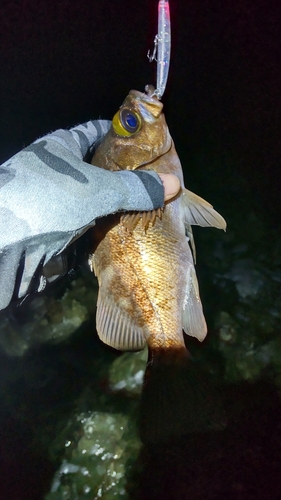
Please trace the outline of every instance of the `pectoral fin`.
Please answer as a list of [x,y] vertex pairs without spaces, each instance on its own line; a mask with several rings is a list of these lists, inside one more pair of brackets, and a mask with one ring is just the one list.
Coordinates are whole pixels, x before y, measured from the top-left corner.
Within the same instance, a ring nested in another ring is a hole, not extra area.
[[196,337],[199,341],[203,341],[206,336],[207,332],[207,327],[200,298],[199,292],[199,288],[194,266],[190,263],[188,271],[186,288],[184,301],[183,306],[183,316],[182,314],[183,329],[188,336]]
[[125,308],[118,307],[109,293],[105,293],[100,289],[97,303],[96,324],[96,329],[101,340],[106,344],[118,350],[127,350],[136,351],[144,349],[146,345],[146,341],[143,334],[143,329],[136,324]]
[[198,225],[204,227],[217,227],[215,228],[226,230],[226,222],[222,216],[206,201],[202,198],[197,195],[186,189],[183,189],[181,197],[182,208],[184,213],[184,221],[186,225]]

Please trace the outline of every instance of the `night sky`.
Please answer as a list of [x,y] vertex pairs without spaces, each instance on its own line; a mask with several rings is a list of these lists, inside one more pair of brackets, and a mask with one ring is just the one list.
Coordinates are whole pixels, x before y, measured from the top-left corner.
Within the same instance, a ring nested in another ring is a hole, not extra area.
[[[169,81],[163,100],[166,118],[184,167],[187,187],[216,202],[216,185],[220,184],[221,197],[227,200],[229,212],[239,209],[239,197],[251,196],[274,223],[279,221],[280,143],[280,91],[281,85],[280,62],[280,37],[281,3],[264,0],[218,0],[208,1],[170,0],[172,28],[172,54]],[[157,0],[88,1],[79,2],[72,0],[20,0],[2,2],[0,28],[1,55],[0,102],[0,163],[41,135],[61,127],[68,127],[92,118],[111,118],[131,88],[142,90],[147,83],[155,83],[156,65],[148,62],[146,54],[157,31]],[[244,181],[244,192],[234,188],[238,177]]]

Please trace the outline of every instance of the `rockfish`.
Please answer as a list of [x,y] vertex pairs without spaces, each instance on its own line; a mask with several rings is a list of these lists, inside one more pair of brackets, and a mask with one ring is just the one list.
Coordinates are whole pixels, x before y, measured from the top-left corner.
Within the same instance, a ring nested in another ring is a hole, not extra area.
[[[99,337],[105,343],[119,350],[142,350],[147,344],[149,351],[149,359],[144,388],[152,376],[152,365],[169,367],[174,374],[174,366],[188,362],[189,356],[184,342],[183,331],[201,341],[206,337],[207,329],[202,307],[192,252],[194,248],[191,225],[210,226],[222,229],[226,228],[225,220],[206,201],[184,188],[182,167],[162,111],[163,105],[153,94],[151,87],[146,87],[146,93],[132,90],[114,117],[111,128],[94,155],[92,163],[97,166],[114,171],[124,169],[143,169],[175,174],[180,179],[181,189],[177,196],[165,204],[164,210],[146,213],[131,213],[119,216],[110,229],[99,243],[90,258],[90,263],[98,279],[99,289],[97,304],[96,326]],[[154,405],[157,398],[163,400],[163,388],[158,397],[153,390],[149,397]],[[158,377],[160,383],[165,377],[166,369],[159,368]]]

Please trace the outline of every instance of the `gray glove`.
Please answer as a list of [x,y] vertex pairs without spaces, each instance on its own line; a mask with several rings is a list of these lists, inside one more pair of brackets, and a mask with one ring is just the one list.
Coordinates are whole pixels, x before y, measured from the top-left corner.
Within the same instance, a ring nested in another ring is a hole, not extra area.
[[[111,122],[102,120],[88,122],[68,130],[58,130],[39,139],[0,166],[0,309],[7,307],[12,298],[23,298],[28,292],[30,283],[35,273],[39,271],[55,256],[59,256],[76,239],[95,224],[95,219],[111,213],[131,210],[146,211],[164,206],[164,190],[160,179],[155,172],[129,171],[112,172],[88,165],[83,159],[92,153],[97,144],[110,127]],[[46,286],[46,277],[41,273],[37,288],[38,292]]]

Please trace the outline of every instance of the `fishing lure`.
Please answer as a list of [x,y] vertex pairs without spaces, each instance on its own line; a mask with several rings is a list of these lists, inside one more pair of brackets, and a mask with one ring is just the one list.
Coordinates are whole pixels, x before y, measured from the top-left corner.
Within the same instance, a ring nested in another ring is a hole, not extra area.
[[171,26],[170,19],[169,0],[159,0],[158,7],[158,32],[154,40],[154,45],[153,52],[150,57],[150,50],[147,55],[151,63],[154,59],[157,63],[157,84],[153,94],[160,100],[164,93],[168,77],[171,47]]

